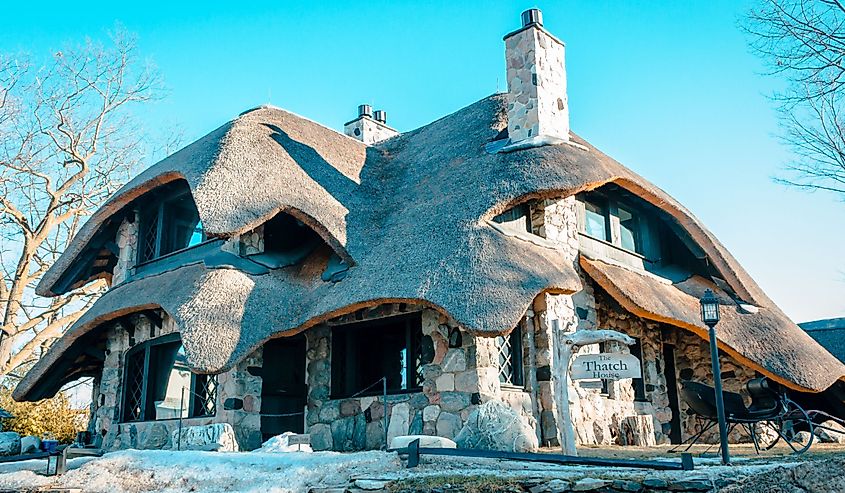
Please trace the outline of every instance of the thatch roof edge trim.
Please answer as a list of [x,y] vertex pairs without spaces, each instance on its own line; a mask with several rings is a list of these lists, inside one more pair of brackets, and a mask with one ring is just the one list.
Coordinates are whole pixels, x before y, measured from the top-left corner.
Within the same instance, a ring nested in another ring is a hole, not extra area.
[[[616,300],[624,308],[638,317],[675,326],[688,331],[706,341],[710,339],[708,329],[660,314],[651,312],[639,306],[617,287],[604,273],[592,266],[583,256],[579,262],[584,271]],[[724,351],[739,362],[765,375],[781,385],[796,391],[816,393],[825,389],[815,389],[802,386],[766,369],[758,363],[747,357],[717,337],[718,348]],[[845,380],[845,374],[838,379]]]

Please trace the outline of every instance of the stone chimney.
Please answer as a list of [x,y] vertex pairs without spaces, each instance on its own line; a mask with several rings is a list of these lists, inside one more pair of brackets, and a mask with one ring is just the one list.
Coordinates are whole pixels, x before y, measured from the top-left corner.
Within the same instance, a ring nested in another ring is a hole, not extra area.
[[387,118],[386,112],[382,110],[373,111],[370,105],[363,104],[358,106],[358,117],[344,125],[344,131],[345,135],[352,137],[369,145],[377,143],[395,136],[400,133],[386,124]]
[[505,36],[508,92],[508,130],[510,143],[515,144],[521,141],[535,142],[539,145],[569,141],[569,110],[567,98],[564,44],[543,27],[542,14],[539,9],[531,9],[522,13],[522,28]]

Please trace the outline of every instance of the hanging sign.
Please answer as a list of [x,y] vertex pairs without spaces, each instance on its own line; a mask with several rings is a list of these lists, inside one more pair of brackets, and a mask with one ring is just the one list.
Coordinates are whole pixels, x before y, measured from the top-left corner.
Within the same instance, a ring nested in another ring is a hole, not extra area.
[[600,353],[598,354],[589,354],[577,356],[573,361],[571,369],[571,378],[575,380],[584,379],[597,379],[616,380],[642,377],[640,361],[634,356],[630,354],[618,353]]

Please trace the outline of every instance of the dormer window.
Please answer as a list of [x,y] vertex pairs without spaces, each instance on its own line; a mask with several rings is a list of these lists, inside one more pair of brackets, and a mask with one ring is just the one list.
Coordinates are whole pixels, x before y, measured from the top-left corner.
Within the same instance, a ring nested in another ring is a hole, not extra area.
[[620,206],[618,209],[618,214],[620,229],[619,239],[621,248],[630,251],[641,253],[639,216],[635,213],[628,210]]
[[141,223],[140,228],[141,236],[139,244],[139,263],[150,261],[168,254],[199,244],[205,240],[205,236],[195,203],[189,191],[185,190],[177,194],[159,198],[145,206],[141,212]]
[[576,195],[576,203],[579,249],[589,257],[610,260],[636,268],[645,269],[647,264],[651,265],[661,261],[661,255],[658,232],[655,228],[654,214],[645,202],[615,186],[606,186],[601,189]]
[[607,204],[596,200],[584,201],[585,213],[585,220],[584,224],[585,232],[588,236],[604,241],[610,241],[609,214]]
[[517,231],[531,232],[530,211],[528,203],[524,203],[515,206],[494,217],[493,221],[509,229]]

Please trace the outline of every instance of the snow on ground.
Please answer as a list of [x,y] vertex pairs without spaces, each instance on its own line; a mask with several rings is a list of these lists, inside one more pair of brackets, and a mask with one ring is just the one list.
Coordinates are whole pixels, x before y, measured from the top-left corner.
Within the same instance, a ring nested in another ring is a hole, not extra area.
[[46,460],[32,461],[0,465],[0,489],[10,489],[46,486],[72,488],[82,488],[86,492],[184,492],[213,493],[234,491],[264,493],[303,492],[314,486],[345,486],[352,474],[361,474],[377,476],[387,472],[399,470],[402,466],[396,454],[381,452],[365,452],[353,454],[342,454],[333,452],[272,454],[268,453],[229,453],[186,451],[142,451],[132,450],[110,453],[98,459],[73,459],[69,461],[70,471],[59,478],[50,478],[38,475],[46,469]]
[[738,459],[733,466],[721,467],[716,459],[696,459],[696,470],[688,472],[559,465],[489,459],[424,456],[420,467],[406,470],[396,454],[377,451],[351,453],[317,452],[268,453],[264,452],[230,453],[187,451],[144,451],[130,450],[106,454],[101,458],[81,458],[69,460],[69,473],[57,478],[43,476],[47,460],[0,464],[0,490],[39,487],[81,488],[86,492],[149,492],[154,491],[211,493],[235,491],[268,493],[305,492],[312,487],[343,487],[358,479],[390,480],[448,475],[578,479],[589,477],[642,479],[646,477],[671,480],[725,477],[740,477],[765,471],[773,467],[795,465],[784,462],[766,464]]

